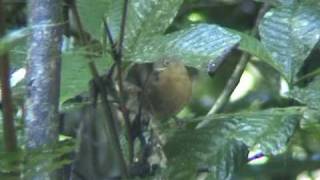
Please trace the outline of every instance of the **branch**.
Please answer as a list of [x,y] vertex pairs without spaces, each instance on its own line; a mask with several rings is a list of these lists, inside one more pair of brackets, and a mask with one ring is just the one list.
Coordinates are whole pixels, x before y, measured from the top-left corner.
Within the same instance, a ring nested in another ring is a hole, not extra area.
[[110,137],[111,144],[113,144],[119,160],[121,166],[122,174],[124,174],[127,178],[127,167],[126,165],[124,156],[122,152],[118,134],[116,128],[114,121],[114,117],[113,117],[111,108],[107,98],[107,91],[103,84],[102,80],[101,79],[98,74],[95,64],[92,62],[90,62],[89,65],[92,75],[97,86],[99,90],[102,102],[102,105],[106,114],[107,120],[107,127]]
[[[241,57],[235,69],[227,83],[225,88],[215,103],[207,114],[208,116],[216,113],[220,111],[227,103],[228,102],[231,95],[237,86],[243,73],[246,66],[251,56],[248,52],[244,52]],[[256,35],[259,23],[266,11],[269,9],[269,6],[266,2],[260,10],[258,15],[254,26],[251,32],[251,35]],[[210,122],[210,119],[208,119],[203,121],[197,125],[197,129],[203,127]]]
[[[110,43],[111,47],[111,54],[115,63],[116,63],[117,73],[119,92],[119,99],[120,109],[124,117],[127,134],[128,142],[129,156],[129,160],[131,164],[133,161],[134,152],[132,131],[128,111],[125,105],[124,98],[123,82],[122,73],[123,49],[123,45],[125,33],[125,28],[127,16],[128,6],[128,0],[125,0],[124,3],[120,28],[119,42],[118,47],[116,44],[113,38],[107,21],[104,18],[104,25],[107,35],[107,37]],[[113,70],[113,68],[111,72],[112,74]]]
[[[10,68],[9,57],[7,53],[2,54],[4,55],[0,55],[0,72],[1,86],[2,108],[3,120],[4,144],[6,152],[13,152],[17,150],[17,142],[16,131],[14,123],[13,112],[13,106],[11,93],[10,82]],[[0,37],[2,37],[5,33],[5,20],[4,5],[2,1],[3,0],[0,0]]]

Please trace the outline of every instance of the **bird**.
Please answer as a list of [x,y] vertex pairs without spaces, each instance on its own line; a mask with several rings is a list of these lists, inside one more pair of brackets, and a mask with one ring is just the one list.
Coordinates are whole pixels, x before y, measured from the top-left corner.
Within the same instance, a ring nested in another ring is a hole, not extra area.
[[153,64],[153,68],[150,74],[147,78],[144,88],[143,100],[145,104],[146,109],[157,119],[167,119],[174,116],[184,108],[190,100],[192,93],[192,81],[187,69],[183,62],[179,60],[171,58],[164,58],[157,61]]

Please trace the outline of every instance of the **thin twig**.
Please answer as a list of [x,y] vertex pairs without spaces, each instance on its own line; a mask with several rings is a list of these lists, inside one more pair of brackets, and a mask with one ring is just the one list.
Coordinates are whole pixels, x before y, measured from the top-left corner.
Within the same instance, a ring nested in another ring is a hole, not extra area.
[[89,65],[92,75],[98,88],[99,89],[103,107],[106,114],[107,120],[107,124],[108,132],[110,132],[110,136],[111,144],[113,144],[115,149],[115,153],[117,154],[121,167],[122,174],[126,176],[127,178],[128,174],[127,167],[124,156],[122,152],[118,134],[116,128],[114,121],[114,117],[113,117],[111,108],[107,98],[107,91],[103,84],[102,80],[99,76],[95,65],[94,62],[90,62]]
[[[17,142],[16,131],[14,123],[13,112],[13,106],[11,93],[10,82],[10,64],[8,55],[7,53],[1,56],[0,57],[0,69],[1,89],[2,105],[3,121],[4,143],[6,152],[13,152],[17,150]],[[0,0],[0,38],[3,34],[4,36],[5,28],[5,21],[4,6],[2,2],[2,0]]]
[[[128,141],[129,155],[129,160],[132,164],[134,155],[133,150],[134,150],[133,145],[133,141],[131,125],[129,118],[129,113],[125,105],[124,100],[124,93],[123,82],[122,73],[123,49],[123,45],[125,33],[125,28],[127,16],[128,6],[128,0],[125,0],[122,12],[121,26],[120,27],[119,42],[118,46],[115,45],[117,44],[111,44],[113,48],[117,47],[116,51],[117,52],[115,56],[114,57],[117,67],[117,76],[118,80],[119,94],[120,108],[122,113],[124,117],[127,134]],[[110,33],[108,36],[112,37],[110,31],[108,32]]]
[[17,150],[17,144],[16,131],[14,123],[13,112],[13,106],[11,93],[10,82],[10,76],[9,71],[10,67],[9,63],[9,59],[8,55],[4,55],[0,56],[0,64],[1,91],[2,103],[3,123],[3,132],[5,148],[7,152],[13,152]]
[[[113,144],[115,148],[115,152],[117,153],[118,158],[120,162],[122,173],[123,174],[124,174],[126,178],[128,175],[127,166],[125,160],[125,158],[122,151],[121,146],[115,124],[115,120],[112,114],[112,111],[108,101],[107,96],[108,93],[106,88],[105,88],[96,68],[92,60],[89,64],[90,69],[96,83],[100,92],[103,107],[106,114],[107,119],[107,123],[108,129],[110,133],[111,144]],[[81,38],[86,45],[88,42],[86,37],[85,39],[85,36],[82,24],[77,10],[75,5],[72,5],[73,9],[72,7],[74,13],[76,17],[77,25],[80,31]],[[103,21],[104,23],[105,28],[107,32],[107,35],[112,47],[112,51],[111,54],[114,59],[118,58],[117,57],[117,52],[115,48],[114,42],[110,31],[108,25],[106,21]],[[111,77],[114,70],[114,66],[113,65],[107,77]]]
[[306,74],[297,80],[294,84],[295,85],[302,81],[307,79],[310,78],[314,77],[320,74],[320,68],[319,68],[315,70],[307,74]]
[[123,102],[123,94],[124,96],[123,89],[122,72],[122,66],[123,48],[123,44],[125,32],[125,27],[127,14],[128,0],[125,0],[124,4],[122,17],[120,31],[119,40],[119,44],[117,47],[117,53],[115,57],[116,58],[115,60],[117,64],[118,76],[118,82],[120,97],[120,104],[123,111],[125,111]]
[[232,93],[238,84],[240,80],[242,74],[247,64],[249,59],[250,59],[250,55],[247,53],[243,53],[233,73],[227,83],[225,88],[217,100],[214,105],[210,110],[207,115],[211,115],[217,113],[228,101]]
[[83,26],[81,22],[81,19],[77,8],[75,2],[77,1],[73,1],[69,4],[72,14],[74,15],[76,24],[77,24],[79,30],[79,34],[81,42],[81,43],[86,44],[88,43],[87,40],[85,32]]
[[[220,111],[225,105],[228,101],[233,91],[234,91],[238,84],[246,66],[251,56],[249,53],[245,52],[244,51],[235,69],[227,83],[223,91],[220,95],[217,100],[208,113],[207,116],[212,115]],[[254,26],[251,32],[251,35],[255,36],[257,34],[258,28],[259,23],[265,13],[269,8],[269,4],[265,3],[260,10],[258,15]],[[197,129],[203,127],[211,121],[210,119],[206,119],[197,125]]]
[[114,60],[116,59],[117,49],[116,51],[115,43],[113,38],[108,24],[108,19],[107,21],[104,17],[103,19],[104,27],[107,34],[107,37],[110,43],[111,47],[111,54]]
[[[120,95],[120,101],[122,104],[122,108],[124,108],[123,99],[123,94],[124,96],[123,89],[122,72],[122,66],[123,48],[123,44],[125,33],[125,29],[127,14],[128,4],[128,0],[125,0],[124,3],[123,11],[122,15],[120,31],[119,38],[119,44],[117,50],[117,54],[116,59],[115,59],[117,64],[118,70],[118,83]],[[124,109],[123,109],[124,111],[126,110]]]
[[119,60],[121,60],[123,53],[122,55],[123,45],[125,33],[125,28],[127,16],[128,8],[128,0],[125,0],[124,3],[122,18],[121,23],[120,31],[119,40],[118,53],[120,57]]
[[[119,92],[119,99],[120,109],[124,117],[127,134],[128,142],[129,155],[129,159],[130,163],[132,163],[134,154],[133,141],[131,125],[129,118],[128,110],[127,109],[124,102],[124,94],[123,85],[122,70],[123,44],[125,32],[125,27],[127,15],[128,7],[128,0],[125,0],[122,15],[122,17],[120,29],[119,41],[118,46],[116,44],[113,38],[109,27],[108,22],[104,17],[103,21],[108,40],[109,40],[111,47],[111,54],[114,61],[116,63],[117,73]],[[110,74],[112,75],[113,69],[112,70]]]

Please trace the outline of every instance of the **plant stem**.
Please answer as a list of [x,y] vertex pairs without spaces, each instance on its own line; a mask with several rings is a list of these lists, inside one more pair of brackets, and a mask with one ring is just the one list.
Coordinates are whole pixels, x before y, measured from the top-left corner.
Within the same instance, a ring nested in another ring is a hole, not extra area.
[[[223,91],[220,95],[215,103],[207,114],[207,116],[209,116],[215,114],[221,110],[227,103],[228,102],[231,95],[237,86],[243,73],[246,66],[251,56],[248,52],[243,52],[237,65],[235,69],[227,83]],[[255,36],[257,33],[259,23],[265,13],[269,8],[269,4],[265,3],[260,10],[256,19],[256,21],[254,26],[251,32],[251,35]],[[200,128],[205,126],[211,121],[210,119],[206,119],[198,124],[196,128]]]

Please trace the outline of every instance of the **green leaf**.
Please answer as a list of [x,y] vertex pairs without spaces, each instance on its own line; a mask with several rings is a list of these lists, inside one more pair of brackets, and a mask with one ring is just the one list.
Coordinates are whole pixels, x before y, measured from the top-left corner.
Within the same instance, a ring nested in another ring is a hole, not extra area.
[[318,76],[306,87],[304,88],[294,87],[294,89],[289,92],[289,96],[294,99],[306,105],[311,108],[320,109],[320,90],[319,92],[320,86],[320,76]]
[[319,40],[320,36],[320,17],[319,8],[309,6],[297,5],[299,6],[283,7],[273,9],[266,13],[259,27],[262,42],[270,52],[273,60],[268,63],[277,69],[286,79],[289,83],[293,82],[296,75],[313,48]]
[[308,107],[304,112],[303,117],[300,123],[300,125],[301,129],[305,130],[312,134],[318,136],[316,137],[320,138],[320,115],[319,110],[312,109],[308,109]]
[[132,61],[140,63],[147,62],[153,62],[163,58],[169,57],[182,60],[186,65],[201,69],[207,69],[208,63],[216,63],[216,60],[227,51],[230,51],[240,40],[239,36],[231,33],[220,27],[215,25],[202,24],[198,24],[187,29],[168,34],[164,36],[158,36],[150,38],[146,38],[138,42],[136,46],[136,50],[131,54],[130,53],[128,59]]
[[233,139],[224,138],[225,132],[229,130],[228,124],[218,123],[220,124],[211,129],[201,130],[182,130],[177,132],[169,141],[165,146],[165,150],[168,160],[169,167],[168,172],[168,179],[196,179],[197,171],[200,169],[208,169],[210,172],[209,176],[211,180],[231,179],[232,175],[237,168],[245,163],[247,159],[247,147],[242,143]]
[[227,123],[234,124],[232,129],[229,131],[227,136],[231,137],[243,142],[250,148],[258,146],[265,154],[272,154],[274,155],[282,152],[287,142],[289,137],[292,135],[295,128],[303,113],[302,108],[293,107],[288,108],[277,108],[261,111],[236,113],[236,114],[213,116],[205,117],[205,119],[212,119],[211,124],[208,124],[206,128],[214,127],[220,121]]
[[25,154],[25,160],[23,168],[24,176],[28,179],[40,173],[49,173],[53,172],[53,171],[63,167],[64,165],[72,163],[72,159],[69,158],[70,153],[74,152],[76,145],[74,140],[72,139],[65,141],[56,143],[56,144],[45,146],[35,150],[24,152]]
[[[124,46],[126,50],[133,50],[136,44],[136,41],[142,37],[144,37],[158,34],[162,34],[166,30],[173,20],[177,13],[179,8],[183,1],[183,0],[145,0],[135,0],[133,1],[129,1],[128,8],[128,12],[126,24],[125,35],[125,39]],[[118,1],[113,1],[109,9],[108,20],[112,35],[115,39],[118,38],[119,33],[122,14],[123,4],[124,0],[116,0]]]
[[2,38],[0,40],[0,56],[7,52],[13,48],[20,42],[24,40],[30,33],[30,29],[28,28],[22,28],[22,29],[15,31],[13,31]]
[[[102,36],[103,29],[102,24],[102,20],[111,4],[111,0],[89,0],[91,1],[85,0],[79,0],[75,2],[77,2],[77,6],[81,20],[82,25],[84,26],[84,30],[90,33],[90,35],[94,37],[95,39],[100,40]],[[78,29],[78,27],[75,28]]]
[[251,112],[245,112],[233,114],[218,115],[198,118],[202,120],[207,119],[213,120],[206,126],[199,129],[192,129],[194,128],[176,130],[169,139],[165,146],[165,150],[169,163],[169,179],[195,179],[198,168],[207,167],[210,172],[209,179],[231,179],[232,175],[247,159],[247,147],[252,148],[258,147],[266,154],[277,154],[284,150],[289,139],[293,134],[297,124],[303,113],[300,108],[278,108],[261,111]]
[[237,140],[241,141],[251,148],[257,147],[265,154],[270,154],[275,155],[280,153],[284,151],[287,143],[289,139],[293,134],[296,127],[303,113],[302,109],[294,108],[285,108],[283,109],[272,109],[264,111],[256,112],[243,113],[239,115],[234,115],[234,118],[237,119],[237,129],[233,135]]
[[254,37],[249,35],[248,34],[233,30],[229,29],[228,30],[230,31],[241,36],[241,39],[239,49],[240,49],[247,52],[256,57],[264,61],[272,61],[272,57],[268,50],[267,50],[261,42]]
[[61,83],[60,98],[60,102],[64,102],[66,100],[75,96],[76,95],[88,90],[88,84],[92,77],[88,64],[90,60],[94,60],[96,66],[100,72],[107,69],[111,63],[110,57],[106,56],[97,56],[89,58],[87,52],[84,50],[79,49],[72,51],[63,53],[62,58],[62,72]]
[[66,164],[69,164],[73,161],[65,155],[68,155],[75,150],[76,145],[74,140],[70,139],[69,140],[61,142],[56,143],[52,145],[47,145],[42,147],[38,149],[28,151],[24,149],[13,153],[0,152],[0,159],[1,157],[0,166],[1,173],[0,174],[0,178],[4,178],[2,172],[23,172],[24,178],[28,179],[33,176],[43,172],[51,172],[57,169],[62,167]]

